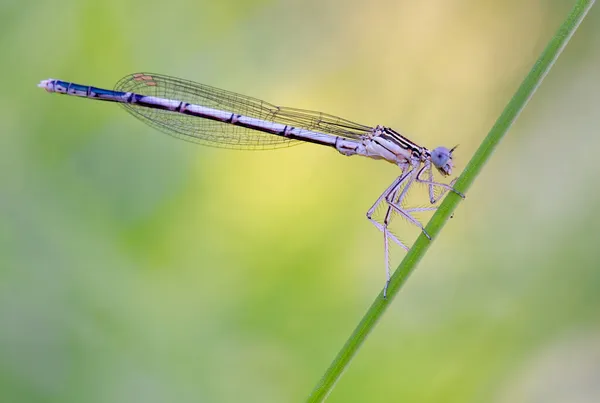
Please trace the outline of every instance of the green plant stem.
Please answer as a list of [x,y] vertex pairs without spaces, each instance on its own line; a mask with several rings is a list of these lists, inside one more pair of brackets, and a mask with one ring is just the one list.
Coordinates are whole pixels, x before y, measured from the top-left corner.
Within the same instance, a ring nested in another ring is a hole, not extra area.
[[[501,114],[455,184],[455,188],[460,192],[465,193],[490,157],[493,151],[529,101],[592,6],[595,0],[578,0],[566,19],[546,47],[537,61]],[[307,402],[320,402],[325,400],[360,347],[424,255],[431,243],[422,233],[392,276],[387,293],[387,299],[383,299],[383,291],[379,294],[308,398]],[[462,199],[454,193],[449,193],[425,228],[434,239]]]

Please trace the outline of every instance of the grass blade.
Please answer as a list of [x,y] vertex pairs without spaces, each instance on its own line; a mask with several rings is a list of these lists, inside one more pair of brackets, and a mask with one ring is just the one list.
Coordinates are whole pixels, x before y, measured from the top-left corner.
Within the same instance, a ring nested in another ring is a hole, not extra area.
[[[512,125],[533,95],[596,0],[578,0],[561,26],[552,38],[499,117],[455,184],[455,188],[459,191],[465,193],[490,157],[493,151]],[[431,244],[422,233],[394,273],[388,288],[388,297],[385,301],[381,292],[377,297],[308,398],[307,402],[321,402],[325,400],[358,350],[417,265]],[[429,234],[434,238],[445,224],[462,198],[451,192],[446,197],[426,227]]]

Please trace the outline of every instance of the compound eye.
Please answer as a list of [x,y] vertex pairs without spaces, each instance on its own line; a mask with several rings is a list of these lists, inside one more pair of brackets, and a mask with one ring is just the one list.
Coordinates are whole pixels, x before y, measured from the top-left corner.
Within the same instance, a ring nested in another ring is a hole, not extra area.
[[439,169],[444,167],[447,163],[451,156],[451,152],[448,148],[444,147],[436,147],[431,153],[431,160],[435,167]]

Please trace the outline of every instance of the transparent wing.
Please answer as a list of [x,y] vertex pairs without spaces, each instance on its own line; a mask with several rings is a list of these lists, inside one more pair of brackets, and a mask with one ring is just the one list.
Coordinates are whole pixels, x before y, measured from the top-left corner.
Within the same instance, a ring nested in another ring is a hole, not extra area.
[[[114,90],[176,100],[299,128],[353,139],[357,139],[371,131],[371,127],[359,124],[324,113],[292,108],[281,107],[253,98],[201,84],[168,76],[150,73],[135,73],[122,78],[115,86]],[[286,147],[300,143],[299,141],[230,124],[183,114],[171,111],[144,107],[136,104],[122,104],[128,112],[145,123],[175,137],[193,142],[216,147],[243,149],[269,149]]]

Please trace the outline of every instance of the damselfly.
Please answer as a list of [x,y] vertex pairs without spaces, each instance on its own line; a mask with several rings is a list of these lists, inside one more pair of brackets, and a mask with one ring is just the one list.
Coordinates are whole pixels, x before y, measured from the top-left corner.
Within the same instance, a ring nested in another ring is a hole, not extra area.
[[[117,83],[114,91],[54,79],[42,80],[38,86],[48,91],[93,99],[120,103],[135,117],[152,126],[177,138],[211,146],[240,149],[270,149],[289,146],[302,141],[333,147],[345,156],[359,155],[375,159],[382,159],[400,167],[400,174],[367,211],[367,217],[383,235],[385,262],[387,279],[384,289],[385,298],[390,277],[389,258],[389,241],[391,240],[407,251],[408,246],[391,233],[389,227],[393,213],[400,215],[419,228],[427,238],[431,239],[421,222],[414,217],[412,213],[434,210],[438,207],[426,207],[406,208],[403,203],[410,187],[414,182],[427,184],[430,204],[435,205],[449,189],[464,198],[452,187],[453,183],[445,184],[433,180],[433,166],[444,176],[450,175],[453,167],[452,155],[455,148],[437,147],[431,151],[411,141],[391,128],[378,125],[374,127],[359,124],[327,114],[318,112],[277,106],[260,100],[189,81],[158,74],[136,73],[125,77]],[[374,212],[381,204],[386,208],[382,220],[373,218]]]

